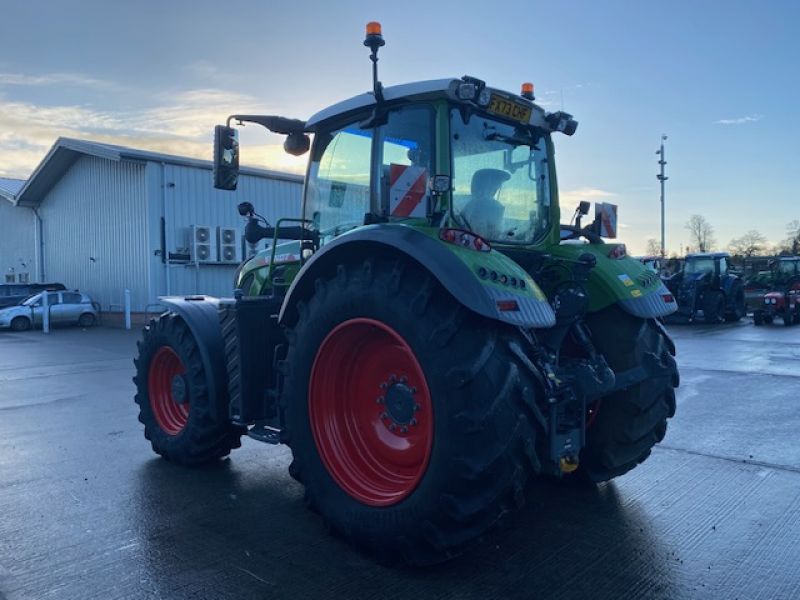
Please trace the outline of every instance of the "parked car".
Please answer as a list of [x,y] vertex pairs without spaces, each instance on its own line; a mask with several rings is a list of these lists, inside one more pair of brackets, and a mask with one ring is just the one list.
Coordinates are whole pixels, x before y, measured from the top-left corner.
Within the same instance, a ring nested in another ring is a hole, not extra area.
[[56,292],[42,292],[31,296],[17,305],[0,309],[0,328],[9,328],[15,331],[24,331],[36,326],[41,326],[43,321],[43,294],[47,293],[47,299],[50,325],[77,324],[83,327],[91,327],[97,322],[98,316],[97,309],[89,296],[76,291],[58,291]]
[[46,290],[51,291],[63,291],[67,288],[61,283],[16,283],[12,284],[0,284],[0,308],[8,306],[13,306],[18,304],[32,295]]

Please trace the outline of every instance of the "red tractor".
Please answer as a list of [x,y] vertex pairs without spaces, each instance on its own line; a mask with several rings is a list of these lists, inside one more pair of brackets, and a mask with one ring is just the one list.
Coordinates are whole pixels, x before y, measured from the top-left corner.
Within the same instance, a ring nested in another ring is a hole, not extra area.
[[764,295],[763,304],[754,311],[754,324],[758,326],[772,323],[776,317],[781,317],[785,326],[800,324],[800,257],[788,257],[779,259],[772,264],[774,289]]

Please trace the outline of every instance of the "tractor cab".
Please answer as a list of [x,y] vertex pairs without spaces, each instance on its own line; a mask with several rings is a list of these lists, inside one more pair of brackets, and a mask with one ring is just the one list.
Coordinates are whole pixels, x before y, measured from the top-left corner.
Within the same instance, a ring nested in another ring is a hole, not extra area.
[[787,283],[800,278],[800,257],[780,257],[773,262],[771,266],[773,277],[776,283]]

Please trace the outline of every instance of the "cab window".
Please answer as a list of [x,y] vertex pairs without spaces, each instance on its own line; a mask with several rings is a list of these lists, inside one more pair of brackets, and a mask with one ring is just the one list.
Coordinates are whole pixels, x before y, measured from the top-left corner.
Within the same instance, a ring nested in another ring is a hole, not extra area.
[[365,215],[370,209],[370,167],[372,140],[372,130],[361,129],[356,122],[348,126],[329,132],[322,132],[318,134],[309,170],[309,181],[307,189],[305,218],[312,220],[316,229],[320,232],[323,243],[343,232],[363,224]]
[[379,143],[381,211],[388,216],[398,218],[425,218],[429,212],[429,189],[428,182],[434,170],[434,146],[433,142],[435,113],[431,106],[417,106],[394,109],[388,115],[387,123],[380,128]]

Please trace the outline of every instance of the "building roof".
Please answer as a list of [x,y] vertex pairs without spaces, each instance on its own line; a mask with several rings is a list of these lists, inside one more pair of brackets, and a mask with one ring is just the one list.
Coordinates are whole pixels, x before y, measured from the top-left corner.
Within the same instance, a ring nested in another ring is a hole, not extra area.
[[14,197],[24,185],[25,180],[6,178],[0,177],[0,198],[4,198],[10,202],[14,203]]
[[695,258],[729,258],[731,257],[730,253],[726,252],[709,252],[701,253],[690,253],[686,255],[686,259]]
[[[37,206],[70,167],[82,156],[93,156],[113,161],[127,160],[156,162],[212,170],[212,162],[204,160],[165,154],[92,141],[60,137],[55,143],[48,153],[29,178],[14,196],[15,204],[27,206]],[[268,170],[243,167],[240,171],[243,174],[272,179],[302,183],[303,176]]]

